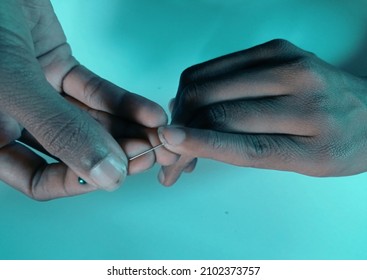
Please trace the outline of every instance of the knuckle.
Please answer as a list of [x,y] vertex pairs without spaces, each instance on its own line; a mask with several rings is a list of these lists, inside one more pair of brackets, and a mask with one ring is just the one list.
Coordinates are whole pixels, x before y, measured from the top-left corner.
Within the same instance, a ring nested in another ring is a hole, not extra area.
[[328,89],[329,83],[325,74],[322,70],[320,70],[315,60],[303,56],[294,60],[289,66],[289,70],[296,79],[293,90],[298,93],[294,95],[304,105],[304,109],[312,113],[320,113],[328,110],[331,104],[330,105],[331,98],[330,100],[331,93]]
[[38,186],[39,185],[32,185],[26,194],[29,198],[38,202],[46,202],[52,200],[56,198],[65,196],[66,195],[56,194],[52,194],[47,188]]
[[215,151],[220,151],[224,149],[225,147],[225,143],[221,138],[219,134],[214,131],[209,131],[208,139],[207,141],[210,148]]
[[100,95],[98,94],[105,85],[106,81],[97,76],[92,76],[86,83],[83,90],[83,94],[88,104],[98,104],[98,105],[103,103],[103,101]]
[[330,162],[348,157],[349,154],[354,152],[354,145],[352,141],[344,142],[340,141],[341,137],[339,137],[335,135],[327,135],[323,137],[322,141],[320,141],[319,153],[321,157],[321,159]]
[[45,202],[50,200],[52,199],[46,196],[45,195],[45,194],[41,192],[36,189],[32,190],[26,195],[33,200],[37,201],[38,202]]
[[202,86],[196,83],[190,83],[184,88],[182,96],[182,100],[184,104],[188,105],[197,103],[197,102],[199,99],[199,92],[203,91],[202,90]]
[[227,109],[225,105],[221,103],[218,104],[210,107],[206,109],[204,113],[200,115],[200,118],[202,118],[205,128],[214,128],[218,129],[226,127],[226,126],[228,119]]
[[293,61],[293,65],[297,66],[298,69],[307,73],[310,72],[314,72],[314,60],[308,56],[302,54],[302,55],[296,57]]
[[253,135],[250,137],[248,137],[248,142],[249,144],[245,151],[245,155],[250,162],[252,162],[253,161],[255,166],[257,166],[258,162],[256,161],[268,158],[272,155],[273,151],[275,148],[273,144],[270,140],[269,138],[261,136]]
[[284,56],[289,58],[296,57],[301,55],[309,57],[312,57],[312,53],[306,51],[300,48],[289,41],[284,39],[274,39],[274,40],[268,42],[266,45],[274,55]]
[[307,55],[300,55],[293,60],[291,64],[291,68],[297,76],[297,79],[303,88],[310,92],[322,91],[327,87],[326,75],[321,71],[316,59]]
[[296,141],[294,139],[283,137],[274,137],[263,135],[249,135],[251,136],[246,136],[245,141],[241,142],[242,147],[241,151],[243,151],[242,158],[243,156],[243,165],[258,168],[269,168],[274,169],[275,166],[284,170],[290,170],[299,159],[303,152],[298,145],[295,145]]
[[76,160],[80,156],[80,152],[84,150],[89,146],[89,142],[93,139],[89,139],[88,135],[90,131],[90,123],[84,118],[79,115],[77,115],[70,118],[64,119],[65,121],[60,120],[48,122],[52,124],[47,127],[51,127],[44,132],[44,145],[46,149],[52,154],[58,157],[64,158],[67,157],[72,160]]
[[315,120],[314,124],[318,124],[322,126],[322,129],[326,128],[324,126],[328,123],[332,123],[332,118],[330,114],[329,113],[329,108],[330,104],[328,96],[324,94],[321,92],[314,93],[310,92],[311,93],[305,93],[303,97],[302,96],[303,109],[307,115],[314,119]]
[[320,168],[315,168],[312,175],[318,177],[324,177],[329,176],[333,174],[338,174],[335,172],[339,165],[338,162],[348,157],[354,153],[354,149],[353,144],[349,143],[341,143],[340,141],[332,140],[327,136],[321,137],[316,137],[308,143],[309,147],[309,157],[312,158],[313,164],[316,166],[320,166]]
[[[330,113],[328,109],[327,105],[322,105],[322,106],[319,112],[319,116],[320,121],[318,126],[320,130],[320,134],[318,135],[322,135],[327,139],[323,141],[335,139],[343,139],[343,132],[345,132],[340,129],[340,119]],[[325,100],[324,103],[326,103]],[[324,101],[319,101],[322,102]]]
[[326,92],[321,90],[316,90],[318,91],[308,91],[305,95],[305,97],[306,105],[317,112],[328,113],[330,105],[330,98]]
[[299,108],[301,108],[297,114],[300,118],[307,118],[306,122],[307,121],[315,136],[328,135],[335,134],[335,130],[338,126],[338,121],[331,111],[331,106],[330,99],[327,94],[325,94],[322,92],[309,92],[311,93],[306,93],[299,97],[301,99]]
[[275,53],[281,54],[286,53],[288,53],[291,49],[295,48],[295,46],[287,40],[283,39],[275,39],[268,42],[269,49],[270,48]]
[[182,73],[180,77],[180,84],[184,85],[190,83],[194,82],[197,78],[199,75],[199,65],[194,65],[185,69]]

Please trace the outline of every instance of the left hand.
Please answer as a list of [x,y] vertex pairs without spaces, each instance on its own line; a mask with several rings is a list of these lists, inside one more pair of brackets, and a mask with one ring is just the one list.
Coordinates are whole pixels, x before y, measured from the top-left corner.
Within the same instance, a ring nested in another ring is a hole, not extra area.
[[292,171],[312,176],[345,176],[367,171],[367,81],[337,69],[309,53],[284,40],[275,40],[249,49],[212,60],[189,68],[183,72],[172,112],[173,125],[159,129],[160,137],[166,148],[175,153],[181,154],[181,158],[174,165],[162,169],[160,175],[161,182],[166,185],[174,184],[183,169],[192,169],[192,159],[198,157],[209,158],[240,166]]
[[[166,124],[164,110],[157,104],[141,96],[129,92],[98,76],[86,69],[83,69],[87,74],[92,76],[101,85],[96,92],[90,94],[93,98],[82,98],[82,102],[64,93],[64,98],[70,103],[76,107],[86,112],[100,124],[120,145],[122,149],[126,154],[128,159],[161,143],[157,133],[158,126]],[[131,175],[143,172],[152,167],[156,162],[161,165],[165,166],[171,164],[177,160],[177,156],[163,147],[136,159],[129,161],[128,168],[128,174]],[[114,104],[114,99],[122,98],[120,108],[116,108],[115,113],[109,113],[112,111],[109,104]],[[38,147],[36,140],[30,135],[26,133],[27,137],[22,138],[26,141]],[[100,108],[96,109],[90,101],[100,99]],[[139,115],[144,114],[147,115],[140,118],[134,116],[137,111]],[[120,110],[126,112],[122,115]]]
[[[167,123],[167,115],[159,105],[139,95],[130,92],[102,78],[80,64],[72,54],[71,49],[67,41],[61,26],[53,11],[49,0],[21,0],[26,18],[31,29],[37,59],[49,83],[59,92],[63,95],[65,99],[77,107],[87,112],[105,128],[120,145],[129,158],[160,143],[156,131],[158,127]],[[163,148],[130,162],[128,166],[128,174],[134,174],[143,172],[152,166],[156,161],[160,164],[165,165],[172,163],[177,157]]]
[[[144,171],[156,161],[165,164],[171,163],[175,156],[163,148],[147,155],[127,163],[128,157],[159,143],[156,131],[157,127],[166,124],[167,116],[159,105],[142,97],[124,90],[101,78],[84,67],[75,59],[49,0],[1,0],[0,5],[0,106],[0,179],[33,199],[44,200],[80,194],[99,189],[113,190],[120,185],[125,178],[126,172],[133,173]],[[39,149],[58,159],[60,162],[49,164],[40,156],[19,141]],[[88,184],[82,186],[78,182],[78,176],[82,177]]]

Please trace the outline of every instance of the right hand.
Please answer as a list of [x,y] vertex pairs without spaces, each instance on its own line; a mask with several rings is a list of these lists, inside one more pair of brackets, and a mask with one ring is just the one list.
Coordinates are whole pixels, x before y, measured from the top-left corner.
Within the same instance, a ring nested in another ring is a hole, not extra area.
[[196,157],[208,158],[239,166],[291,171],[316,177],[333,176],[347,176],[367,171],[366,149],[367,145],[367,80],[347,73],[323,61],[313,54],[303,50],[284,40],[274,40],[264,44],[193,66],[183,72],[172,113],[172,126],[159,129],[161,140],[170,151],[182,155],[174,165],[162,169],[159,180],[165,185],[174,184],[182,170],[189,168],[192,159]]

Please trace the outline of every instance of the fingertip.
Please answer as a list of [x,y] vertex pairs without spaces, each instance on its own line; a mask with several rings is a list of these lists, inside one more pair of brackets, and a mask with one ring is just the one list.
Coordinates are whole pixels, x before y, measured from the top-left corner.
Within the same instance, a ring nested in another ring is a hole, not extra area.
[[164,109],[159,105],[158,104],[154,104],[154,108],[153,110],[153,105],[151,109],[150,110],[150,118],[147,118],[147,125],[152,128],[155,128],[161,126],[167,125],[168,121],[168,116]]
[[163,185],[165,185],[165,175],[163,169],[161,168],[158,174],[158,178],[159,182]]
[[184,129],[182,127],[168,126],[162,126],[158,128],[158,136],[161,142],[166,146],[177,146],[181,144],[185,141],[186,137],[186,133]]
[[141,123],[145,126],[151,128],[155,128],[169,124],[168,123],[168,116],[164,109],[159,105],[150,101],[152,103],[149,107],[151,108],[147,108],[146,112],[148,115],[141,119],[144,119],[144,123]]
[[151,153],[149,153],[139,158],[135,159],[129,164],[129,168],[128,173],[129,175],[133,175],[141,173],[146,171],[153,167],[155,163],[155,158],[153,154]]
[[[158,149],[154,150],[154,153],[156,158],[156,162],[161,165],[164,166],[171,165],[177,161],[179,157],[177,154],[167,149],[163,146]],[[159,139],[158,135],[158,131],[155,127],[154,129],[146,129],[146,135],[149,140],[151,147],[157,146],[158,145],[163,144],[161,140]]]
[[108,191],[113,191],[119,188],[123,182],[126,178],[127,174],[127,163],[122,159],[113,154],[110,154],[105,158],[98,163],[92,168],[90,172],[89,177],[92,181],[96,187]]
[[158,175],[158,179],[161,184],[165,187],[171,187],[176,181],[169,180],[169,178],[167,179],[164,169],[164,167],[162,167],[159,172]]
[[[123,139],[119,141],[120,145],[125,152],[129,159],[151,148],[151,145],[147,141],[140,139]],[[155,157],[154,153],[149,153],[144,155],[133,160],[129,161],[128,172],[129,175],[132,175],[143,172],[151,168],[155,163]]]
[[177,162],[180,156],[168,150],[164,147],[162,147],[159,151],[155,151],[157,163],[163,166],[169,166]]

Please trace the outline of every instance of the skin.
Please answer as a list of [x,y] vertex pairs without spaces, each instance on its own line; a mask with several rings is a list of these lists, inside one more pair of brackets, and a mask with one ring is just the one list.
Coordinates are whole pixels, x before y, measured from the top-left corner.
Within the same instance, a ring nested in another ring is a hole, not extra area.
[[[158,144],[157,127],[167,124],[167,116],[160,106],[138,95],[129,92],[103,79],[82,66],[73,56],[62,29],[48,0],[1,0],[0,6],[0,179],[32,198],[38,200],[45,200],[84,193],[99,189],[112,190],[121,185],[128,173],[139,173],[149,168],[157,161],[165,166],[176,160],[176,156],[163,148],[128,163],[127,158]],[[56,158],[58,162],[50,164],[22,143],[26,143]],[[88,183],[82,186],[78,182],[78,177],[82,178]],[[102,164],[107,159],[113,158],[110,165]]]
[[159,128],[159,135],[166,148],[182,156],[174,165],[163,167],[159,175],[161,183],[167,186],[172,185],[185,169],[192,170],[194,166],[193,159],[199,157],[208,158],[240,166],[291,171],[316,177],[333,176],[347,176],[367,171],[367,82],[365,78],[357,77],[333,67],[312,54],[303,50],[284,40],[274,40],[262,45],[215,59],[189,68],[182,73],[177,95],[172,104],[172,126]]

